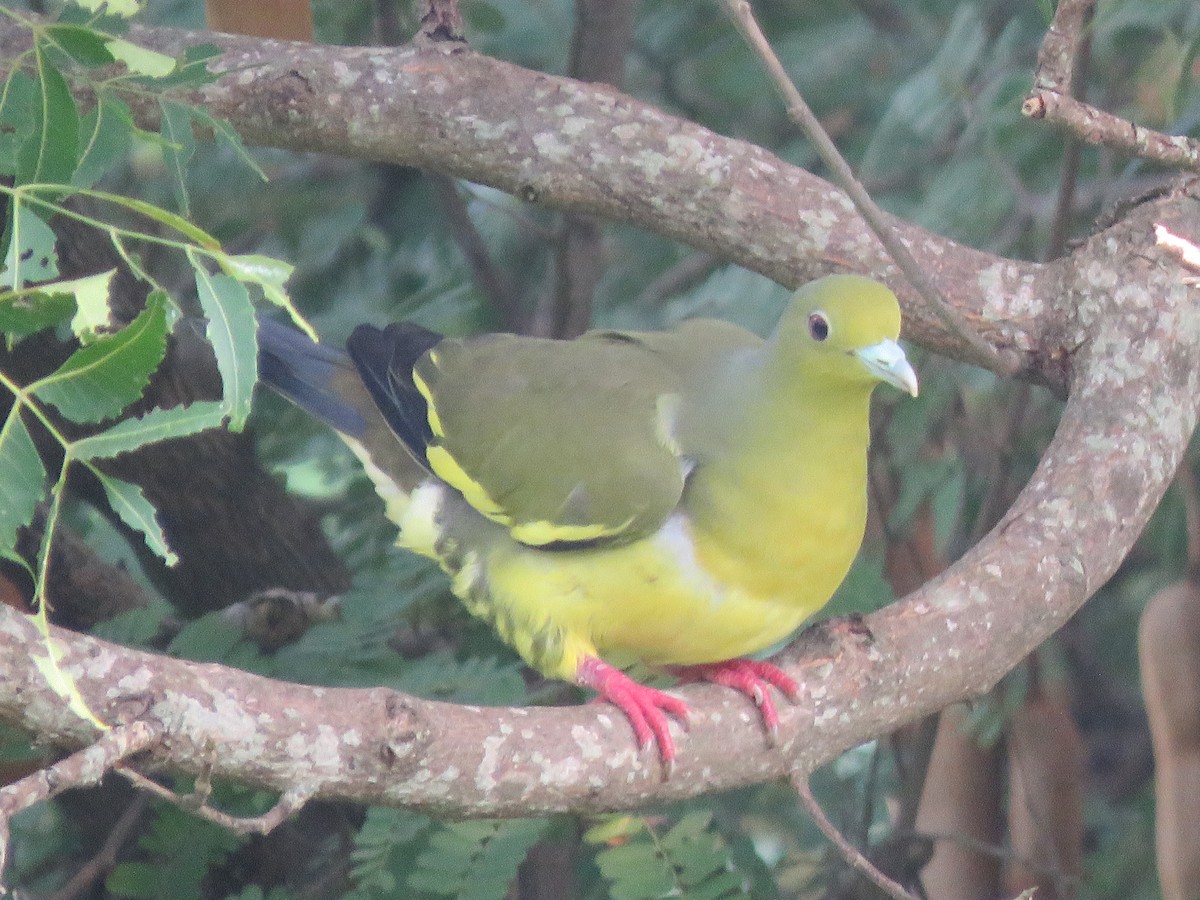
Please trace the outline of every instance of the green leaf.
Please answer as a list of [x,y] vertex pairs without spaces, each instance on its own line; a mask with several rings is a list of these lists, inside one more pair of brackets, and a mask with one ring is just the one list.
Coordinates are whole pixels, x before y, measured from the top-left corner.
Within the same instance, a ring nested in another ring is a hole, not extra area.
[[71,294],[30,290],[22,293],[9,292],[0,295],[0,332],[15,340],[19,340],[62,321],[73,314],[77,308]]
[[137,449],[148,444],[171,438],[185,437],[222,424],[225,414],[222,403],[205,401],[193,403],[189,406],[152,410],[141,418],[124,420],[103,432],[75,442],[70,446],[75,459],[88,460],[108,458]]
[[512,820],[500,823],[494,836],[485,843],[457,894],[458,900],[503,900],[530,848],[537,842],[549,826],[546,820]]
[[37,505],[46,494],[46,472],[29,433],[17,412],[15,405],[0,431],[0,554],[5,556],[14,552],[17,530],[31,523]]
[[187,623],[173,638],[167,648],[167,652],[173,656],[199,662],[217,662],[234,665],[234,655],[239,649],[257,652],[253,645],[246,641],[243,627],[220,613],[211,613]]
[[265,298],[270,302],[285,309],[292,310],[291,302],[284,286],[296,268],[290,263],[261,254],[243,255],[223,256],[218,260],[225,273],[241,281],[258,285],[262,290]]
[[215,44],[202,44],[189,47],[183,54],[182,60],[173,72],[165,76],[157,78],[144,77],[135,81],[157,93],[173,88],[197,88],[214,81],[222,74],[208,70],[208,62],[224,54],[224,50]]
[[960,460],[956,460],[952,466],[947,478],[931,491],[930,502],[934,528],[934,547],[940,558],[945,559],[951,540],[954,536],[961,518],[966,489],[966,469]]
[[689,887],[686,896],[689,900],[723,900],[729,898],[747,896],[743,886],[744,877],[736,871],[722,871],[713,877],[709,878],[698,884]]
[[169,546],[161,526],[156,517],[156,510],[138,485],[94,471],[104,489],[111,507],[126,525],[144,536],[147,546],[170,566],[176,565],[179,559]]
[[432,834],[428,846],[420,855],[408,879],[409,887],[419,891],[466,900],[503,900],[527,852],[546,830],[549,824],[546,820],[491,820],[447,824]]
[[101,94],[95,107],[86,114],[81,122],[80,135],[81,159],[72,178],[72,184],[77,187],[90,187],[106,174],[126,156],[130,147],[134,128],[131,112],[123,101],[107,94]]
[[105,880],[105,886],[108,892],[115,896],[132,900],[153,900],[158,894],[159,885],[158,874],[152,864],[140,862],[122,862],[115,867]]
[[503,31],[507,24],[507,20],[503,12],[494,4],[480,0],[466,4],[462,10],[465,21],[472,29],[491,34],[498,34]]
[[48,623],[46,619],[46,606],[44,600],[35,618],[43,640],[42,647],[44,654],[34,651],[30,653],[30,658],[49,687],[63,699],[67,701],[68,708],[80,718],[90,723],[100,730],[106,730],[110,727],[98,718],[90,708],[79,690],[77,682],[60,666],[61,650],[58,644],[50,637]]
[[[46,288],[70,293],[74,298],[76,305],[76,313],[71,322],[72,332],[85,344],[92,342],[102,330],[108,328],[111,323],[111,282],[117,270],[113,269],[106,272],[54,284]],[[158,295],[165,304],[166,296],[160,291],[154,291],[151,296]]]
[[203,107],[193,105],[189,107],[194,121],[211,130],[218,144],[224,143],[244,164],[258,175],[264,182],[268,180],[267,175],[250,154],[236,130],[226,121],[212,116]]
[[18,149],[29,139],[34,127],[34,108],[37,91],[34,79],[27,73],[14,66],[6,79],[0,101],[0,174],[16,176],[18,164]]
[[143,0],[71,0],[76,4],[94,13],[104,13],[129,18],[136,14],[143,5]]
[[0,287],[9,287],[19,290],[29,284],[47,281],[59,276],[54,233],[44,221],[17,200],[12,202],[13,212],[9,233],[10,238],[3,269],[0,273]]
[[151,374],[161,362],[166,350],[166,302],[163,293],[155,292],[147,299],[146,308],[127,326],[115,334],[104,337],[76,351],[54,372],[30,386],[30,391],[40,399],[55,406],[63,415],[75,422],[97,422],[116,416],[127,406],[142,395]]
[[49,62],[45,52],[35,52],[37,66],[36,91],[33,110],[34,129],[18,149],[16,184],[42,183],[68,184],[78,163],[78,143],[79,121],[77,109],[66,82],[60,72]]
[[94,67],[112,64],[116,60],[105,44],[111,37],[91,28],[79,25],[54,23],[47,26],[44,31],[46,37],[67,54],[76,62],[85,67]]
[[94,190],[88,193],[92,198],[124,207],[176,231],[207,250],[220,251],[220,244],[218,240],[179,215],[147,202],[118,194]]
[[175,71],[177,62],[174,58],[138,45],[122,38],[112,38],[106,42],[106,47],[114,59],[123,63],[131,72],[159,79],[171,74]]
[[229,427],[236,432],[242,428],[250,412],[253,392],[257,379],[256,361],[257,353],[254,310],[244,285],[230,276],[209,274],[192,255],[198,296],[208,322],[206,335],[215,352],[218,369],[223,381],[224,403],[230,417]]
[[192,113],[187,105],[160,98],[159,103],[161,114],[160,133],[164,141],[163,154],[164,162],[170,175],[179,210],[185,217],[190,216],[190,199],[187,187],[187,168],[195,150],[195,141],[192,126]]

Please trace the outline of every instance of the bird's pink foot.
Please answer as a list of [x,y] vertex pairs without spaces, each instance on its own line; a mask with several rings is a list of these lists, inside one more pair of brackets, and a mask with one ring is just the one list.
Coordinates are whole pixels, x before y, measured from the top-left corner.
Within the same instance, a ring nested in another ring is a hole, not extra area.
[[764,724],[772,738],[776,735],[779,723],[778,714],[769,690],[772,685],[793,701],[799,693],[799,685],[795,680],[771,663],[740,658],[714,663],[671,667],[671,671],[684,682],[706,681],[732,688],[750,697],[760,709]]
[[639,684],[618,669],[594,657],[587,657],[579,665],[576,676],[578,683],[596,690],[602,697],[620,709],[630,722],[640,747],[644,750],[652,743],[656,743],[662,760],[669,772],[672,767],[676,752],[669,728],[668,716],[673,716],[686,726],[690,712],[684,701],[670,694]]

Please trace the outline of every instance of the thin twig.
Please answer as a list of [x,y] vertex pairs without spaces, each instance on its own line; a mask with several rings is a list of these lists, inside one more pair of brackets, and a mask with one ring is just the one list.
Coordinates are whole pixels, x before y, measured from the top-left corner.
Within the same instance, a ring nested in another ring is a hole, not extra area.
[[803,806],[820,830],[835,846],[849,865],[867,878],[880,889],[895,900],[917,900],[904,887],[883,873],[857,848],[846,839],[827,817],[812,793],[807,777],[803,774],[797,773],[792,776],[792,784],[800,799]]
[[455,180],[443,174],[427,170],[426,174],[436,193],[439,203],[449,225],[452,237],[468,263],[475,285],[499,315],[504,330],[515,331],[521,330],[524,317],[515,292],[508,281],[495,265],[484,241],[470,216],[467,204],[460,193]]
[[[539,305],[530,324],[532,333],[543,336],[573,338],[583,333],[590,323],[595,292],[605,267],[602,233],[595,219],[579,214],[565,214],[555,248],[555,285]],[[581,81],[606,83],[618,88],[622,85],[626,58],[633,37],[634,3],[630,0],[577,0],[568,74]]]
[[147,749],[160,741],[165,733],[165,727],[158,723],[140,720],[105,731],[93,744],[57,762],[0,789],[0,874],[4,870],[9,832],[9,822],[14,815],[41,802],[52,798],[69,789],[98,783],[108,771],[114,769],[121,760]]
[[1184,136],[1173,136],[1140,126],[1074,98],[1071,90],[1078,56],[1086,43],[1086,35],[1094,0],[1060,0],[1039,52],[1033,88],[1022,104],[1022,113],[1029,118],[1044,119],[1061,125],[1086,142],[1105,146],[1134,156],[1153,160],[1171,166],[1200,170],[1200,142]]
[[667,269],[643,288],[636,301],[637,305],[646,308],[655,308],[707,278],[722,262],[717,256],[701,251],[695,251]]
[[[1061,874],[1045,864],[1017,852],[1010,847],[991,843],[958,833],[933,832],[922,830],[912,832],[912,834],[937,842],[950,843],[975,852],[1019,865],[1033,874],[1053,878]],[[898,832],[898,836],[905,836],[906,832]]]
[[[1077,135],[1069,134],[1064,142],[1060,181],[1044,259],[1049,262],[1065,253],[1074,207],[1083,142]],[[1080,27],[1080,36],[1074,49],[1067,93],[1079,102],[1086,102],[1088,73],[1091,56],[1091,27],[1092,9],[1090,5],[1083,12],[1083,21]]]
[[102,846],[68,881],[62,888],[47,896],[44,900],[73,900],[88,891],[99,881],[107,877],[116,864],[118,855],[139,822],[149,803],[149,799],[144,795],[136,795],[131,801],[112,827]]
[[316,793],[313,788],[303,785],[298,785],[288,789],[271,809],[259,816],[239,817],[207,806],[207,792],[203,791],[198,799],[196,795],[181,795],[161,785],[137,771],[128,767],[119,766],[115,770],[139,789],[167,801],[200,817],[241,835],[254,834],[266,835],[306,804]]
[[973,330],[968,323],[946,300],[888,223],[882,210],[874,203],[792,81],[757,23],[749,0],[722,0],[743,37],[758,56],[785,102],[788,115],[804,132],[842,189],[909,282],[947,329],[971,348],[980,364],[994,371],[1007,375],[1015,374],[1020,366],[1013,356],[996,350]]

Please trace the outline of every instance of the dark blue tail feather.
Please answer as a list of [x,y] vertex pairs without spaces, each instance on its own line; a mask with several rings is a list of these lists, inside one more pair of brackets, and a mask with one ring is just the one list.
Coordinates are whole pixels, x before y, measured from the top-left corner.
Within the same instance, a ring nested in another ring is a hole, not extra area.
[[314,342],[301,332],[277,321],[260,316],[258,320],[258,336],[260,380],[305,411],[341,433],[354,438],[362,438],[367,426],[361,414],[337,395],[334,381],[339,372],[355,378],[353,363],[343,351]]

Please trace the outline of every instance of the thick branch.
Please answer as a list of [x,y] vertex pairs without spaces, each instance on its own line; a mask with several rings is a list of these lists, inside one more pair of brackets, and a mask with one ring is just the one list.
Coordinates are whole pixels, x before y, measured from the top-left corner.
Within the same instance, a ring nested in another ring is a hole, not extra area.
[[[1071,258],[1078,276],[1064,285],[1062,303],[1077,314],[1064,328],[1063,342],[1076,348],[1073,391],[1057,434],[1034,477],[996,529],[954,566],[920,590],[866,620],[871,632],[827,626],[806,631],[781,661],[802,686],[797,704],[783,707],[778,744],[768,747],[753,707],[731,692],[710,686],[685,688],[695,713],[672,778],[663,783],[656,757],[637,754],[626,723],[614,711],[595,705],[566,709],[479,709],[417,700],[388,690],[323,689],[280,683],[236,671],[130,651],[92,638],[56,631],[68,670],[97,714],[113,721],[146,716],[164,723],[168,734],[152,754],[152,764],[172,771],[204,772],[282,791],[300,785],[322,798],[410,806],[449,816],[527,815],[550,811],[625,808],[809,771],[847,748],[986,689],[1053,632],[1114,572],[1169,483],[1195,424],[1200,386],[1200,307],[1175,251],[1156,245],[1156,224],[1185,241],[1200,242],[1200,200],[1178,195],[1137,209],[1129,219],[1094,237]],[[29,652],[39,638],[26,616],[0,606],[0,718],[71,747],[91,742],[91,734],[47,685]]]
[[[968,359],[970,351],[925,310],[845,196],[828,183],[754,145],[721,136],[607,88],[531,71],[456,47],[348,48],[134,27],[130,38],[171,55],[194,43],[215,43],[228,50],[219,65],[233,73],[190,98],[233,125],[250,144],[323,152],[426,168],[500,188],[530,202],[638,225],[727,258],[785,284],[796,284],[833,271],[871,272],[889,282],[907,304],[906,335],[933,350]],[[1040,298],[1058,298],[1057,270],[978,252],[890,217],[901,239],[965,319],[968,326],[999,350],[1016,352],[1023,367],[1061,389],[1066,377],[1053,358],[1059,349],[1039,327]],[[0,59],[13,59],[29,36],[12,25],[0,27]],[[141,125],[157,129],[158,105],[129,96]]]

